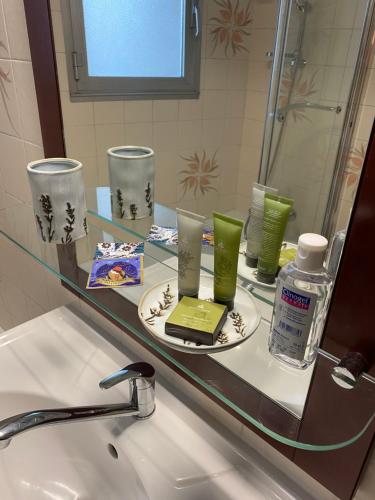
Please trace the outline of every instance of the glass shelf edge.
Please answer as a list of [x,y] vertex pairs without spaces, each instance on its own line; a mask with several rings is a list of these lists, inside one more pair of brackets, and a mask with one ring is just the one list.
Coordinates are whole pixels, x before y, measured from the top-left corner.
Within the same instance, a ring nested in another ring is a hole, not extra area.
[[82,289],[69,279],[53,268],[1,229],[0,234],[20,249],[45,268],[50,273],[67,284],[80,295],[116,321],[120,325],[124,327],[139,339],[143,343],[150,347],[206,390],[244,419],[256,428],[273,439],[285,445],[302,450],[321,452],[337,450],[348,446],[356,442],[365,433],[372,423],[375,417],[375,413],[371,416],[363,428],[353,437],[339,443],[321,445],[317,444],[302,443],[283,436],[271,430],[225,397],[221,392],[203,380],[181,363],[173,358],[170,354],[166,353],[162,348],[146,337],[133,326],[127,323],[121,318],[111,311],[107,306],[95,301],[91,295]]

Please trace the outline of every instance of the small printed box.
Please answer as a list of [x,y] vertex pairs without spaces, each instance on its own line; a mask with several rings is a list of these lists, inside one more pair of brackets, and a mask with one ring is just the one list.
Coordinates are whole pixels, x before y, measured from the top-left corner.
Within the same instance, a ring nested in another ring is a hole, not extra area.
[[184,296],[171,313],[165,324],[165,334],[185,340],[192,341],[206,345],[214,345],[218,336],[221,331],[226,320],[228,311],[226,306],[211,302],[190,297]]

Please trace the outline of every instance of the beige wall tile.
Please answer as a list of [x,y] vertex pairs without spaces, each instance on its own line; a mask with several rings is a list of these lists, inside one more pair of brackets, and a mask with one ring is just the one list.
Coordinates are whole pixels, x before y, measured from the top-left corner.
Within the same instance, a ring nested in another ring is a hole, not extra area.
[[367,84],[364,96],[363,103],[367,106],[371,106],[375,107],[375,69],[371,69],[368,73],[368,77]]
[[125,144],[130,145],[135,145],[153,147],[154,143],[153,138],[153,128],[152,123],[129,123],[125,125]]
[[3,8],[5,17],[5,21],[9,44],[11,58],[14,59],[30,61],[31,60],[27,30],[23,2],[22,0],[3,0]]
[[51,11],[61,11],[61,7],[60,0],[50,0],[50,3]]
[[95,130],[96,152],[97,156],[101,156],[106,155],[106,153],[109,148],[122,145],[124,140],[124,124],[107,124],[105,125],[95,125]]
[[62,16],[60,11],[52,11],[52,21],[53,31],[55,50],[58,53],[66,53],[65,46],[63,28],[62,20]]
[[68,77],[66,62],[66,57],[64,53],[56,53],[56,61],[58,74],[59,86],[60,92],[64,91],[69,92],[69,88]]
[[178,146],[179,150],[190,149],[196,150],[201,148],[203,146],[202,137],[202,120],[193,120],[189,121],[183,121],[179,122],[178,127]]
[[124,101],[125,117],[125,123],[138,122],[152,122],[152,101]]
[[271,74],[271,63],[268,61],[260,62],[250,61],[248,66],[247,89],[252,90],[264,92],[268,92],[270,82]]
[[98,181],[97,166],[97,159],[96,155],[91,157],[82,157],[79,159],[83,165],[83,172],[84,178],[85,188],[93,188],[99,185]]
[[242,90],[246,89],[247,81],[248,70],[248,66],[247,61],[241,60],[236,60],[232,59],[229,63],[228,73],[227,88],[231,90]]
[[10,52],[7,33],[6,34],[5,19],[2,10],[2,4],[0,1],[0,59],[9,59],[10,57]]
[[352,28],[355,22],[357,6],[357,2],[352,0],[341,0],[337,5],[334,22],[334,28]]
[[215,119],[211,120],[202,120],[202,140],[204,148],[211,149],[218,149],[222,144],[224,140],[224,133],[225,119]]
[[21,136],[21,125],[19,116],[17,99],[15,90],[14,77],[12,66],[10,61],[6,60],[0,60],[0,70],[3,76],[1,80],[4,86],[6,93],[4,99],[0,99],[0,132],[19,137]]
[[33,71],[31,62],[12,61],[15,85],[21,123],[21,131],[23,139],[38,145],[42,145],[42,140],[38,108],[35,89]]
[[277,10],[278,5],[277,0],[270,0],[265,2],[262,0],[254,0],[252,4],[253,9],[252,12],[252,21],[251,25],[253,30],[258,29],[275,29]]
[[266,92],[248,91],[246,95],[246,101],[245,118],[260,121],[265,121],[267,109],[268,95]]
[[223,60],[207,59],[204,65],[203,76],[201,84],[201,90],[223,90],[227,88],[228,72],[229,61],[225,59]]
[[245,119],[244,121],[242,143],[243,145],[257,150],[261,151],[262,141],[263,141],[264,123],[259,121]]
[[[94,124],[118,124],[124,122],[124,107],[122,101],[94,101],[96,102],[81,103],[86,104],[93,105]],[[92,123],[90,120],[86,123]]]
[[68,156],[74,159],[78,159],[85,156],[92,156],[93,153],[96,152],[95,129],[93,125],[86,125],[84,126],[68,126],[64,127],[65,141],[66,142],[67,156]]
[[358,127],[356,133],[356,138],[362,140],[367,141],[369,137],[373,125],[374,119],[374,107],[370,106],[361,106],[359,110],[359,116]]
[[228,92],[226,106],[225,116],[228,118],[242,118],[245,114],[245,110],[246,94],[245,90],[229,90]]
[[242,118],[229,118],[225,120],[224,131],[224,144],[232,146],[236,145],[240,145],[242,140],[243,120]]
[[178,121],[178,101],[172,100],[159,100],[157,101],[153,101],[153,121],[157,122],[170,121]]
[[61,92],[61,102],[63,118],[64,126],[75,125],[92,125],[94,122],[93,102],[71,102],[69,92]]
[[275,29],[258,29],[256,30],[251,30],[251,40],[249,54],[249,60],[254,61],[262,62],[267,61],[266,52],[273,51],[274,45],[275,33]]
[[201,98],[197,99],[188,99],[179,101],[179,120],[196,120],[202,118],[203,112],[202,99]]
[[154,146],[157,151],[177,151],[178,131],[177,122],[153,122],[153,136]]
[[2,175],[2,179],[4,183],[4,190],[18,199],[25,202],[31,200],[31,195],[26,172],[26,164],[25,149],[23,141],[17,138],[0,133],[0,149],[1,153],[0,168]]
[[203,112],[203,119],[219,119],[225,117],[226,105],[227,93],[222,90],[211,90],[202,92]]

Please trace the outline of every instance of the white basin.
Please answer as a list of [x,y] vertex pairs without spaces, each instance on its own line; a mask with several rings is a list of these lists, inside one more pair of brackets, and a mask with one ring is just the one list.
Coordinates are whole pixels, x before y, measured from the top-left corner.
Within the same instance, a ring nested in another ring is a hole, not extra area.
[[[293,483],[279,484],[271,477],[276,475],[275,469],[268,470],[241,454],[212,426],[208,417],[196,415],[189,406],[170,392],[168,386],[157,379],[156,394],[156,411],[152,417],[141,422],[132,417],[100,420],[51,426],[29,431],[14,438],[6,449],[0,450],[0,500],[235,500],[310,498],[308,494],[296,497],[291,492]],[[31,410],[108,403],[120,403],[128,400],[128,387],[126,382],[102,392],[98,386],[100,379],[138,359],[129,357],[116,348],[67,308],[60,308],[0,335],[0,418]]]
[[[114,458],[115,452],[112,444],[113,436],[105,427],[94,421],[74,424],[42,428],[28,432],[13,439],[10,446],[0,452],[0,477],[1,499],[9,499],[48,500],[52,499],[65,500],[86,499],[115,500],[124,497],[124,484],[126,484],[126,498],[145,500],[149,498],[137,474],[125,453],[119,453],[118,458]],[[33,409],[65,407],[66,403],[41,396],[22,393],[1,393],[1,418]]]

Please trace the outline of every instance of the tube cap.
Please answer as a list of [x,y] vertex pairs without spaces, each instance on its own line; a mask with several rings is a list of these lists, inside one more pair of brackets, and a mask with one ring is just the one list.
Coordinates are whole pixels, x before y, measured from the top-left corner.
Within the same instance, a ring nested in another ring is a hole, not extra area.
[[258,261],[258,257],[254,257],[248,256],[246,253],[246,265],[249,267],[256,268],[257,266]]
[[324,237],[318,234],[310,233],[301,234],[298,240],[298,247],[295,262],[296,266],[301,270],[306,271],[316,271],[322,268],[328,243],[328,240]]
[[220,304],[224,305],[227,307],[228,311],[232,311],[234,307],[234,299],[230,300],[219,299],[215,297],[214,298],[214,302]]

